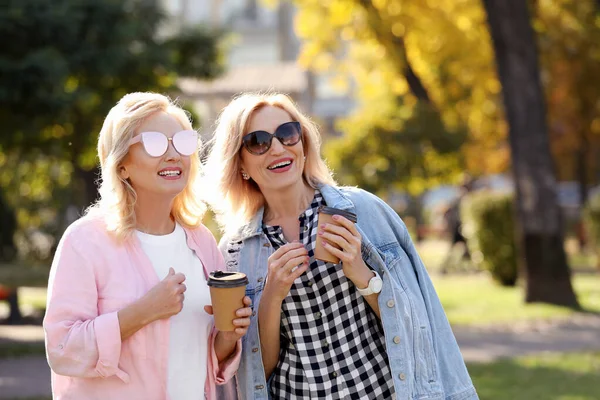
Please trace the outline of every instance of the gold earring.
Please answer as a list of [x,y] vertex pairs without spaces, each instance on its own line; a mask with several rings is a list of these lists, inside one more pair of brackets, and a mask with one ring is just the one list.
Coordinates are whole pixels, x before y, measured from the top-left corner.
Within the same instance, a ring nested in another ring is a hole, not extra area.
[[242,171],[241,174],[242,174],[242,178],[245,180],[249,180],[250,178],[250,177],[246,172]]

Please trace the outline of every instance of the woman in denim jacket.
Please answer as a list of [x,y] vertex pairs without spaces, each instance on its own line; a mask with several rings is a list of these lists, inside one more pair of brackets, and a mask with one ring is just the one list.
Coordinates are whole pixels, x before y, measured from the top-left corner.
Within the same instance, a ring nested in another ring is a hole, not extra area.
[[[320,156],[320,137],[315,125],[299,111],[288,97],[280,94],[245,94],[232,101],[221,113],[207,167],[217,191],[212,203],[225,233],[220,245],[228,269],[246,272],[250,282],[246,290],[254,308],[248,333],[243,339],[243,356],[237,376],[238,395],[241,399],[294,398],[343,399],[350,398],[458,400],[478,398],[450,327],[429,277],[412,243],[404,223],[390,207],[377,197],[360,189],[338,187]],[[325,262],[314,258],[315,242],[319,235],[329,252],[341,259],[339,263]],[[323,206],[336,208],[335,223],[318,224],[318,209]],[[358,223],[351,222],[353,213]]]

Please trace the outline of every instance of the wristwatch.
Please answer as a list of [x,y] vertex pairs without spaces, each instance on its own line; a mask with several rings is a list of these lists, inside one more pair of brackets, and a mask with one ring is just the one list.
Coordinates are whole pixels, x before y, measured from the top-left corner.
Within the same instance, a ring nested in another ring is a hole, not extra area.
[[367,288],[361,289],[357,287],[358,292],[363,296],[366,296],[378,293],[380,293],[382,289],[383,283],[383,282],[379,275],[376,271],[372,270],[375,276],[370,279]]

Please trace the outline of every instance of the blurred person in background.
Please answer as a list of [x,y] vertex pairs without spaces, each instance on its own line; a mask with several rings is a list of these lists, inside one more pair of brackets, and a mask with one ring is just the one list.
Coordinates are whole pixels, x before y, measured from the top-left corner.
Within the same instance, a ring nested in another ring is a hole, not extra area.
[[[461,262],[470,260],[471,256],[467,245],[467,241],[463,233],[463,228],[461,212],[461,208],[464,198],[473,190],[473,179],[467,175],[463,178],[463,182],[460,187],[458,195],[450,204],[444,214],[444,218],[446,230],[450,237],[450,247],[446,256],[442,263],[442,267],[439,273],[446,274],[451,269],[455,259],[458,258]],[[455,254],[457,247],[460,254],[457,258]]]
[[[478,398],[450,327],[426,270],[414,247],[404,223],[388,205],[374,195],[360,189],[337,186],[320,154],[320,137],[316,126],[300,112],[289,98],[280,94],[244,94],[233,100],[220,115],[206,169],[215,197],[212,202],[225,233],[220,245],[228,270],[239,270],[247,274],[250,282],[246,290],[254,305],[249,332],[243,339],[243,354],[237,377],[240,398],[245,399],[289,398],[322,399],[371,398],[470,400]],[[342,261],[338,263],[317,260],[314,256],[317,235],[324,239],[326,249]],[[318,210],[322,205],[338,209],[334,224],[318,224]],[[357,215],[357,224],[346,218],[350,213]]]
[[199,173],[198,138],[186,113],[163,95],[151,93],[134,93],[124,96],[106,117],[98,140],[98,154],[101,165],[100,200],[66,230],[55,255],[49,278],[47,312],[43,323],[48,361],[52,371],[52,391],[55,399],[216,399],[216,385],[230,380],[238,367],[241,351],[241,339],[249,327],[250,299],[246,297],[233,322],[236,327],[231,333],[215,330],[207,281],[208,273],[225,267],[212,233],[200,223],[205,210],[198,200],[197,187]]

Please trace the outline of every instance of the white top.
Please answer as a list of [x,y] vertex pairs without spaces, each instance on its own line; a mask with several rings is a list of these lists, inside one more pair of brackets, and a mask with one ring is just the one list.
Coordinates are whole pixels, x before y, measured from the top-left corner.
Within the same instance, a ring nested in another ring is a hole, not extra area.
[[170,318],[168,378],[167,384],[169,397],[174,400],[196,400],[204,397],[204,390],[207,371],[208,349],[208,339],[213,317],[206,313],[202,307],[211,304],[209,291],[202,264],[197,256],[187,245],[185,230],[177,223],[175,229],[171,234],[159,236],[151,235],[136,231],[143,250],[151,261],[160,281],[166,277],[171,266],[177,272],[183,273],[186,278],[184,282],[187,288],[182,311]]

